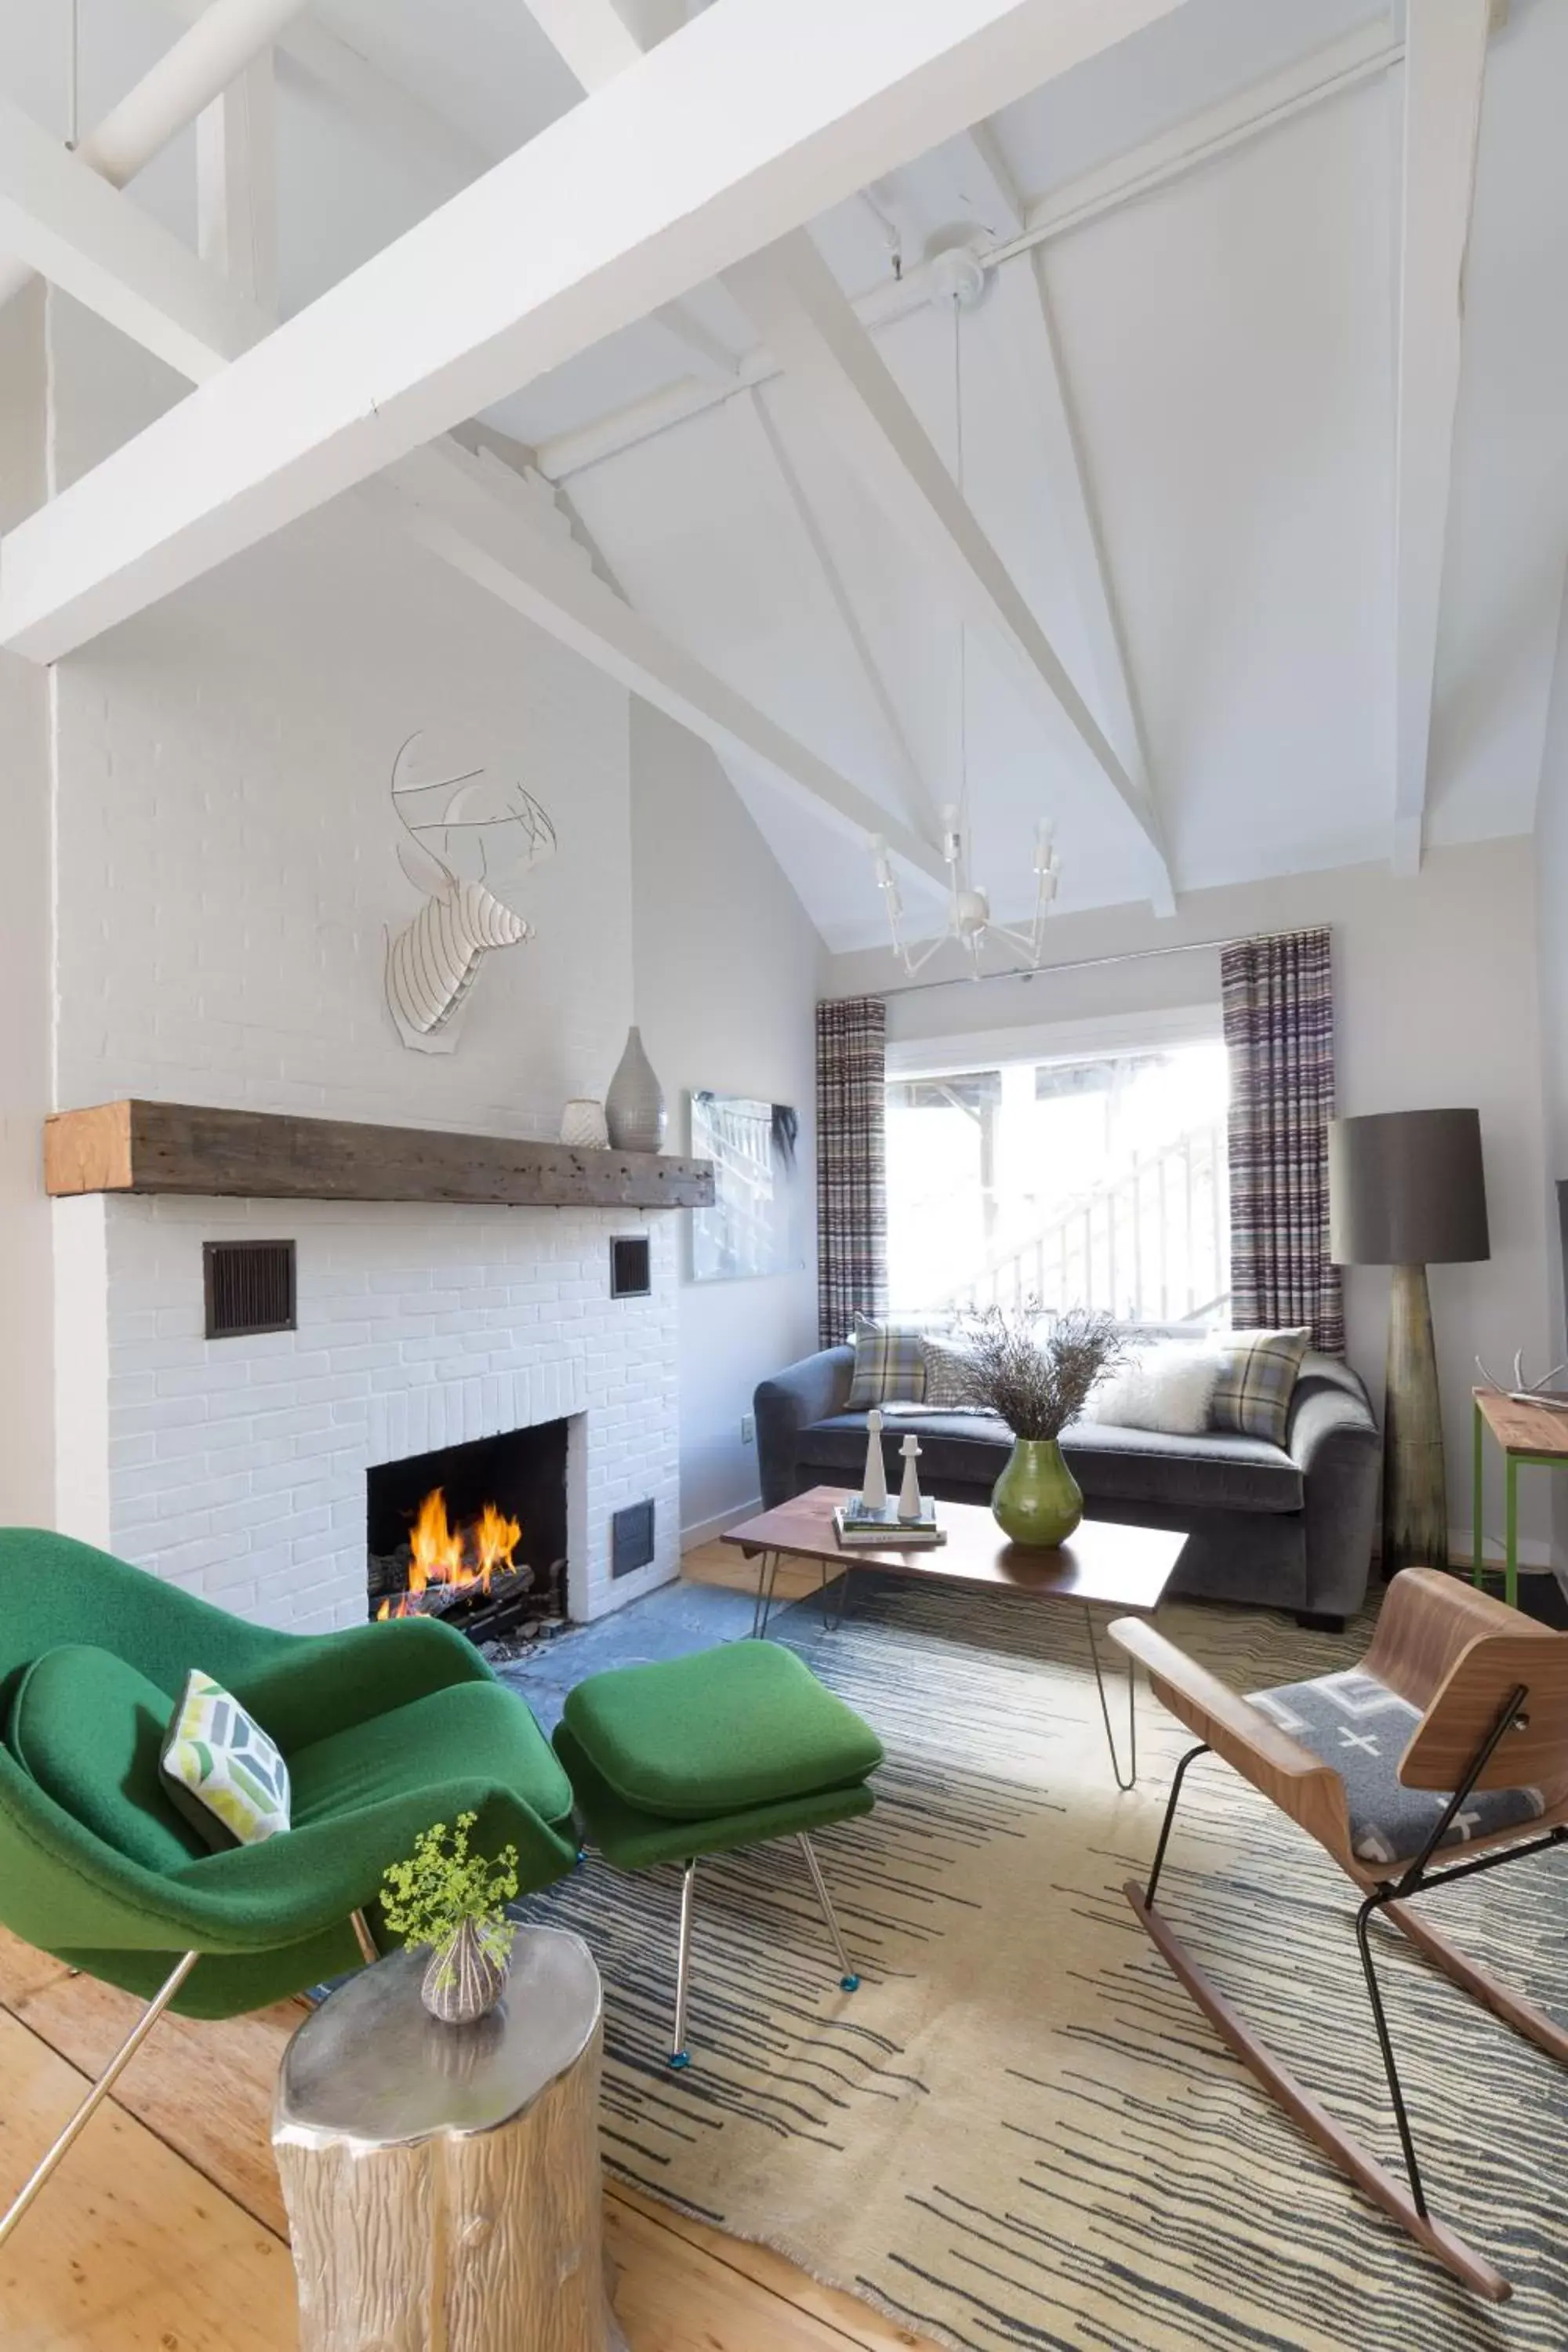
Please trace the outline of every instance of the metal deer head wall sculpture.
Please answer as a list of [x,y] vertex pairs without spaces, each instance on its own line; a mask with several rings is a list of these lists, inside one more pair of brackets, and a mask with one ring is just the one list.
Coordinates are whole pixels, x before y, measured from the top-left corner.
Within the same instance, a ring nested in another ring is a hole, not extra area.
[[388,1006],[405,1045],[425,1052],[451,1052],[457,1041],[449,1024],[472,987],[486,953],[531,938],[531,928],[495,894],[553,854],[557,840],[552,821],[536,799],[505,769],[450,748],[446,757],[422,732],[407,739],[393,764],[390,796],[405,835],[398,846],[399,861],[410,881],[426,894],[425,905],[410,922],[388,939],[385,980]]

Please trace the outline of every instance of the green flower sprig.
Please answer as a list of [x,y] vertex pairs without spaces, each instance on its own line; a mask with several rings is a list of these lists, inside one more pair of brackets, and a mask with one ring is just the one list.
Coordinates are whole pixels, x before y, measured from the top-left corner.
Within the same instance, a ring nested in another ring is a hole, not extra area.
[[458,1816],[453,1831],[438,1822],[417,1837],[412,1857],[389,1866],[383,1876],[382,1908],[386,1923],[411,1947],[429,1947],[438,1950],[451,1942],[466,1919],[475,1922],[482,1949],[500,1965],[508,1960],[515,1934],[515,1924],[506,1917],[504,1907],[519,1892],[517,1849],[509,1843],[492,1860],[469,1852],[469,1835],[478,1817],[470,1811]]

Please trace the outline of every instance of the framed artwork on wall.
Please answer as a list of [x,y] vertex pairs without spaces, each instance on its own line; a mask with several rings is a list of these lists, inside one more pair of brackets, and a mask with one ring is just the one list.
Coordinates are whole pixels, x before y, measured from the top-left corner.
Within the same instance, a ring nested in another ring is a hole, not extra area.
[[691,1276],[694,1281],[737,1279],[798,1270],[805,1265],[805,1207],[797,1154],[799,1115],[792,1106],[695,1089],[690,1097],[690,1146],[692,1156],[712,1160],[715,1171],[714,1205],[691,1211]]

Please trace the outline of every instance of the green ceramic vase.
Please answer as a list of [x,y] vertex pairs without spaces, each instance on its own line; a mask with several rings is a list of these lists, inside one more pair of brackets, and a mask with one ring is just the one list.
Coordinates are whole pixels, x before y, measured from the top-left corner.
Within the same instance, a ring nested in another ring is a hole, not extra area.
[[1072,1535],[1083,1517],[1083,1496],[1055,1440],[1033,1440],[1016,1438],[1009,1458],[992,1492],[993,1514],[1009,1540],[1024,1549],[1053,1549]]

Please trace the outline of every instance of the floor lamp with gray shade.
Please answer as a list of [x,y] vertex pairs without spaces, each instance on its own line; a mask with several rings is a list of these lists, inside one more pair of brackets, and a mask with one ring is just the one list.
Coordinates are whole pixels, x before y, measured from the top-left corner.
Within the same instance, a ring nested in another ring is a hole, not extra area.
[[1384,1578],[1409,1565],[1448,1565],[1448,1520],[1438,1383],[1426,1270],[1430,1264],[1479,1261],[1490,1255],[1479,1113],[1472,1109],[1430,1109],[1337,1119],[1329,1128],[1331,1258],[1341,1265],[1387,1265],[1391,1269],[1384,1455],[1382,1560]]

